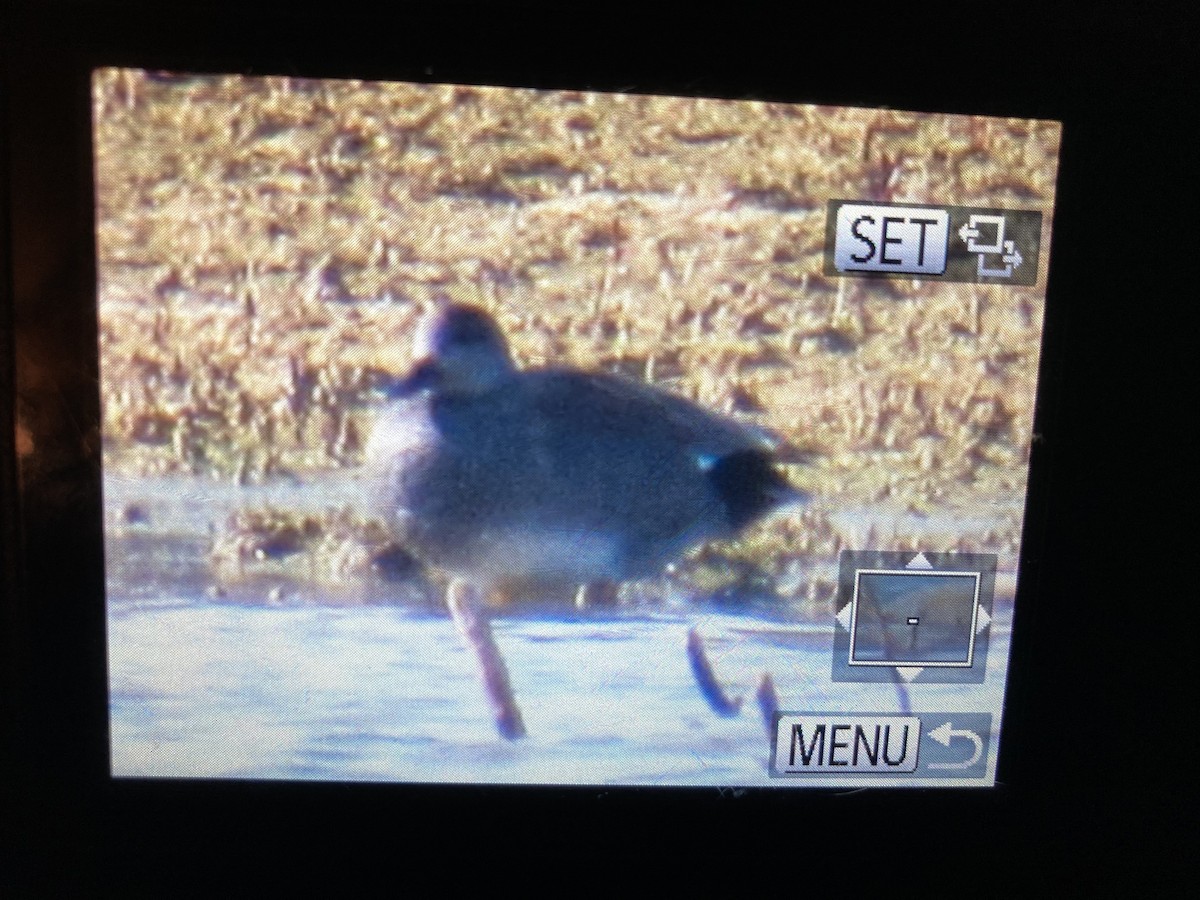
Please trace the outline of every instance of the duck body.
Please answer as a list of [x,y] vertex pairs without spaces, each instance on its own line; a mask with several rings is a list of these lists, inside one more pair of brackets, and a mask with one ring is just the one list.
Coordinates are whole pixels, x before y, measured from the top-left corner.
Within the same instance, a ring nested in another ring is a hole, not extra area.
[[510,364],[502,335],[487,314],[470,307],[450,307],[433,327],[432,348],[408,377],[393,388],[394,399],[377,424],[367,450],[368,463],[378,475],[378,500],[400,543],[428,564],[486,589],[506,591],[520,585],[569,585],[638,579],[657,574],[674,559],[704,541],[728,537],[798,495],[772,465],[773,441],[765,434],[657,388],[611,376],[566,369],[518,370]]

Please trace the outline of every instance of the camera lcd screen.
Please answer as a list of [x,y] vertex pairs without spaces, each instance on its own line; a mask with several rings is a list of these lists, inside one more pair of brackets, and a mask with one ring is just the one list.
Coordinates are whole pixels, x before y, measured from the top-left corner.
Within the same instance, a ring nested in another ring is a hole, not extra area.
[[94,134],[111,752],[113,776],[443,783],[950,787],[994,785],[1025,504],[1060,133],[1057,122],[706,98],[100,69],[93,74]]

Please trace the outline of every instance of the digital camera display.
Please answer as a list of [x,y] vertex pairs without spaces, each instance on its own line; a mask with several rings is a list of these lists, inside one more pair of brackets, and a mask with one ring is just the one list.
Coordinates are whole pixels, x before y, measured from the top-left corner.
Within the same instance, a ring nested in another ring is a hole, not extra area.
[[706,98],[100,69],[93,74],[94,134],[112,775],[378,782],[816,787],[990,786],[995,783],[1030,453],[1060,132],[1057,122]]

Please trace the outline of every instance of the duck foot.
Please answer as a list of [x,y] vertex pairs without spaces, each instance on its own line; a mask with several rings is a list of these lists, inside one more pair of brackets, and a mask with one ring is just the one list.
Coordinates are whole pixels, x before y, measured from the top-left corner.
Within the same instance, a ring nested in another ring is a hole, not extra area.
[[468,648],[474,653],[484,688],[499,734],[506,739],[513,740],[526,736],[526,730],[510,682],[508,672],[494,637],[490,621],[478,603],[474,588],[465,582],[454,580],[447,589],[447,605],[457,628]]
[[769,673],[763,673],[755,696],[758,704],[768,739],[772,741],[775,739],[775,718],[779,708],[779,698],[772,679]]
[[701,692],[711,709],[717,714],[724,717],[733,717],[739,714],[743,698],[729,698],[719,683],[704,650],[702,641],[696,628],[689,630],[687,651],[692,670]]

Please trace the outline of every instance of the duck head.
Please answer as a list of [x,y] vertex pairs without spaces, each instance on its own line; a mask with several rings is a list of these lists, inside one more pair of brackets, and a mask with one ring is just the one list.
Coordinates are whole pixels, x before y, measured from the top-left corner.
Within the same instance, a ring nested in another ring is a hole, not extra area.
[[504,336],[491,315],[476,307],[456,304],[441,308],[423,322],[416,335],[414,350],[415,363],[410,373],[388,391],[394,397],[408,397],[424,391],[431,391],[446,397],[469,397],[486,393],[503,383],[515,371]]

